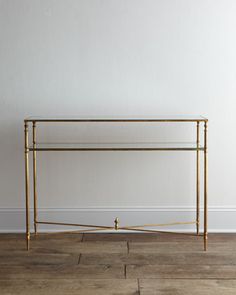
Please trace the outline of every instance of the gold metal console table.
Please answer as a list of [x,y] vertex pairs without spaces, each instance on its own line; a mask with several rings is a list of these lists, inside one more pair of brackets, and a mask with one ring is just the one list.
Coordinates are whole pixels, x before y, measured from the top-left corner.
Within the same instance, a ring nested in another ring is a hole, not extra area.
[[[34,206],[34,231],[37,235],[37,226],[40,224],[65,225],[87,228],[93,228],[88,230],[74,231],[75,232],[82,232],[87,231],[120,229],[129,231],[133,231],[161,233],[174,233],[169,231],[145,229],[143,227],[155,227],[168,225],[189,224],[196,224],[196,234],[192,233],[182,233],[178,232],[179,234],[196,235],[203,236],[204,244],[204,250],[207,251],[207,206],[208,184],[208,155],[207,132],[207,127],[208,119],[201,116],[176,116],[174,117],[164,117],[132,119],[128,118],[111,118],[107,119],[103,118],[51,118],[29,117],[24,120],[25,164],[25,183],[26,205],[26,235],[27,251],[30,247],[30,218],[29,195],[29,152],[33,152],[33,184]],[[119,221],[117,217],[114,222],[114,227],[110,226],[85,224],[76,224],[47,221],[39,221],[37,213],[37,196],[36,157],[36,152],[42,152],[44,151],[130,151],[192,151],[196,152],[196,217],[194,221],[186,222],[178,222],[166,224],[147,224],[143,225],[119,227]],[[150,123],[189,123],[196,124],[196,141],[193,143],[181,143],[169,145],[160,143],[136,145],[128,144],[104,144],[94,145],[82,144],[72,145],[68,144],[60,145],[49,145],[36,142],[36,126],[42,122],[47,123],[69,123],[67,122],[76,123],[88,122],[95,123],[133,123],[137,122]],[[200,233],[200,151],[204,152],[204,227],[203,233]],[[32,144],[29,146],[29,124],[32,124]],[[201,123],[204,124],[203,145],[200,142]]]

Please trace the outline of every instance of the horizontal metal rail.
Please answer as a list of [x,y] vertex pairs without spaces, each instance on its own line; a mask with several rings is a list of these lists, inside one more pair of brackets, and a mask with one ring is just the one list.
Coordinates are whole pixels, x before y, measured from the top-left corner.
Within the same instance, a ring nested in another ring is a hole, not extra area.
[[43,148],[37,147],[39,148],[34,148],[30,147],[29,150],[30,151],[204,151],[204,149],[203,147],[197,148],[167,148],[169,147],[165,148],[56,148],[58,147],[45,148],[41,147]]
[[[196,222],[195,221],[191,221],[189,222],[176,222],[172,223],[154,224],[150,224],[131,226],[127,226],[119,227],[118,231],[119,230],[135,231],[140,232],[156,233],[171,234],[178,234],[196,236],[196,234],[190,233],[177,232],[169,231],[145,229],[141,229],[144,227],[165,226],[181,225],[186,224],[196,224]],[[91,229],[78,230],[72,231],[62,231],[50,233],[43,233],[46,234],[67,233],[78,233],[93,232],[103,230],[114,230],[113,226],[94,225],[71,223],[54,222],[46,221],[38,221],[35,223],[40,224],[47,224],[56,225],[71,226],[86,227],[90,227]]]
[[[41,224],[48,224],[57,225],[74,226],[86,227],[103,228],[112,229],[115,227],[109,226],[91,225],[86,224],[68,223],[57,222],[45,221],[36,221],[36,223]],[[179,225],[196,224],[196,221],[191,221],[187,222],[177,222],[167,223],[151,224],[137,225],[122,227],[127,229],[130,228],[138,228],[147,227],[164,226],[170,226]],[[120,227],[119,227],[120,229],[122,228]]]
[[98,228],[105,229],[114,229],[114,227],[110,226],[102,226],[94,225],[82,224],[68,223],[56,222],[40,221],[36,221],[37,224],[46,224],[57,225],[72,226],[88,227]]

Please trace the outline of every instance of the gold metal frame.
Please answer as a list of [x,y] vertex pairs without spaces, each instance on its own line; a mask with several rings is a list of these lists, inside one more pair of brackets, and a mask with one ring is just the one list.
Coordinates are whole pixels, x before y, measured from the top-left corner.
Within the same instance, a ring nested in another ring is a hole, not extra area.
[[[30,250],[30,218],[29,195],[29,152],[33,151],[33,192],[34,200],[33,204],[34,208],[34,229],[35,235],[38,233],[37,228],[39,224],[63,225],[88,228],[91,229],[87,229],[72,231],[63,231],[67,233],[74,233],[94,231],[115,229],[116,231],[121,230],[156,233],[164,233],[203,236],[204,242],[204,250],[207,251],[207,241],[208,237],[207,228],[207,222],[208,216],[207,212],[208,192],[208,154],[207,131],[207,127],[208,119],[201,117],[195,118],[176,118],[138,119],[71,119],[29,118],[24,120],[25,173],[25,184],[26,206],[26,238],[27,250]],[[115,218],[114,222],[114,226],[66,223],[49,221],[39,221],[37,213],[37,175],[36,152],[39,151],[196,151],[196,217],[195,221],[185,222],[178,222],[163,224],[150,224],[131,226],[126,226],[120,227],[118,217]],[[54,146],[48,147],[41,147],[37,146],[36,137],[36,122],[102,122],[143,122],[147,123],[158,122],[171,122],[175,123],[179,122],[183,123],[187,122],[196,123],[196,147],[90,147],[86,148],[82,147],[58,147]],[[204,151],[204,229],[202,234],[200,234],[200,151]],[[192,233],[173,232],[160,230],[144,229],[146,227],[160,227],[181,224],[196,224],[196,234]],[[203,147],[200,146],[200,123],[204,123],[204,143]],[[32,123],[32,146],[29,146],[29,123]]]

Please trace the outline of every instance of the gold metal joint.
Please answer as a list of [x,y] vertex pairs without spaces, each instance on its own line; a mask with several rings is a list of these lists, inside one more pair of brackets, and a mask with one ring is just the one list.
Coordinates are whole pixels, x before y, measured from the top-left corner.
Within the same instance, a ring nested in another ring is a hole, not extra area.
[[119,220],[117,216],[114,221],[115,225],[115,230],[118,230],[119,226]]

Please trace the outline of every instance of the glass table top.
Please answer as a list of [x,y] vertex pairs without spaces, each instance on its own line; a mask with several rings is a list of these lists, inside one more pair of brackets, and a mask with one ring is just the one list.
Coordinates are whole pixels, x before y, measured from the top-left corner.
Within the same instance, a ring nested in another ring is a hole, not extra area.
[[173,115],[169,116],[159,115],[158,116],[148,117],[114,117],[83,117],[69,116],[67,117],[63,116],[53,117],[49,117],[31,116],[25,119],[26,122],[34,122],[32,121],[39,122],[188,122],[203,121],[207,121],[207,118],[204,117],[200,115]]
[[199,145],[198,148],[196,142],[150,142],[118,143],[114,143],[116,142],[110,143],[81,143],[77,142],[71,143],[60,143],[56,142],[54,143],[36,143],[34,148],[31,144],[30,149],[31,150],[66,150],[64,149],[73,150],[179,150],[177,149],[184,150],[197,150],[195,149],[203,150],[203,146]]

